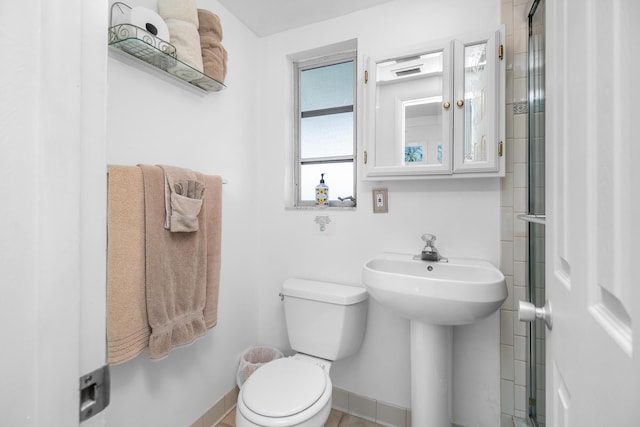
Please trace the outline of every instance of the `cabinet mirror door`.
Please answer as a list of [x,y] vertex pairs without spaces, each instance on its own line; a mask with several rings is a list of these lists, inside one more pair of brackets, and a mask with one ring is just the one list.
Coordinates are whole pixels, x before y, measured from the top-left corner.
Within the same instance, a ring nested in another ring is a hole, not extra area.
[[451,173],[451,106],[450,47],[442,47],[417,54],[377,62],[374,67],[375,87],[375,148],[372,154],[372,166],[367,173],[371,176],[435,174],[434,173]]
[[455,92],[454,168],[455,172],[497,171],[497,144],[496,119],[498,115],[497,108],[496,59],[496,39],[493,33],[486,39],[455,42],[456,67],[455,72],[456,87]]

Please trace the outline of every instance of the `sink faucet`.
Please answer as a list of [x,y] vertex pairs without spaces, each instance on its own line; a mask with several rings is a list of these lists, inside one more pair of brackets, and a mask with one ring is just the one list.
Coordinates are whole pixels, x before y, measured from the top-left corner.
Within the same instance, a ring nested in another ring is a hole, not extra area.
[[434,245],[435,239],[436,241],[436,236],[431,234],[422,234],[422,240],[425,241],[425,245],[421,253],[420,259],[430,261],[437,261],[448,262],[448,259],[440,255],[437,249]]

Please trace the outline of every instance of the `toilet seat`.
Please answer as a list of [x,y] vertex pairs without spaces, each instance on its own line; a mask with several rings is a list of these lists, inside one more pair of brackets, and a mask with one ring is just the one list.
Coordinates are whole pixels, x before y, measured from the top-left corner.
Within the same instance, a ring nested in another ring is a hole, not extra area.
[[244,404],[252,411],[260,415],[270,417],[287,417],[301,412],[312,406],[324,393],[327,382],[327,376],[320,366],[292,358],[282,358],[267,364],[255,371],[245,385],[242,396]]
[[[238,400],[238,410],[236,421],[237,425],[268,426],[322,426],[327,419],[331,406],[332,384],[327,371],[318,364],[292,357],[288,357],[270,362],[257,369],[242,386]],[[245,421],[239,422],[238,416],[242,417]],[[311,421],[319,417],[321,421]]]

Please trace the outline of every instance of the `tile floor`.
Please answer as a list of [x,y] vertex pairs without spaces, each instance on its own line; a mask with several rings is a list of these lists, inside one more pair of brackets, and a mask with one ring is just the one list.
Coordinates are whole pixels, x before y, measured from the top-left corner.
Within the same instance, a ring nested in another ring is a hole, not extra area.
[[[324,427],[384,427],[378,424],[347,414],[343,413],[334,409],[332,409],[328,420]],[[231,411],[216,427],[235,427],[235,411]]]

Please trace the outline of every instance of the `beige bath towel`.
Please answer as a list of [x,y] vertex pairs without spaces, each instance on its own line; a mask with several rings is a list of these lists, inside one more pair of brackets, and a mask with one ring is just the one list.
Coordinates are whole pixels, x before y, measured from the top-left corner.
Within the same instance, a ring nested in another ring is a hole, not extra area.
[[204,206],[206,222],[207,244],[207,280],[206,299],[204,311],[204,316],[207,328],[213,328],[217,323],[217,318],[218,298],[220,279],[221,257],[221,232],[222,210],[222,180],[220,176],[207,176],[204,177],[206,187],[204,201]]
[[203,65],[204,73],[209,76],[218,81],[224,83],[227,71],[227,52],[219,42],[215,42],[209,37],[201,37],[201,41],[208,44],[205,48],[204,44],[202,48]]
[[147,319],[145,287],[145,249],[144,198],[142,172],[139,167],[110,166],[108,177],[108,212],[107,283],[107,361],[111,364],[118,364],[134,358],[148,346],[150,330]]
[[222,40],[223,36],[222,28],[220,19],[217,15],[212,12],[208,10],[202,9],[197,9],[199,25],[198,29],[201,35],[206,34],[212,36],[219,42]]
[[[165,214],[164,193],[165,183],[163,170],[156,166],[140,165],[143,175],[145,198],[146,264],[146,294],[148,321],[151,328],[151,335],[149,341],[149,352],[152,359],[162,358],[173,348],[191,343],[206,332],[204,313],[207,289],[207,249],[205,210],[201,210],[198,218],[201,225],[205,224],[197,233],[172,233],[164,228],[164,218]],[[204,181],[202,174],[197,174],[200,180]]]
[[200,24],[198,29],[203,61],[203,69],[205,74],[224,84],[227,70],[227,59],[228,55],[226,49],[221,45],[222,35],[222,28],[219,17],[210,11],[202,9],[198,9],[198,16]]
[[164,172],[165,186],[164,194],[165,204],[165,218],[164,227],[172,232],[194,232],[199,230],[199,222],[197,217],[202,207],[202,198],[204,194],[204,182],[196,177],[196,173],[188,169],[165,165],[160,165]]

